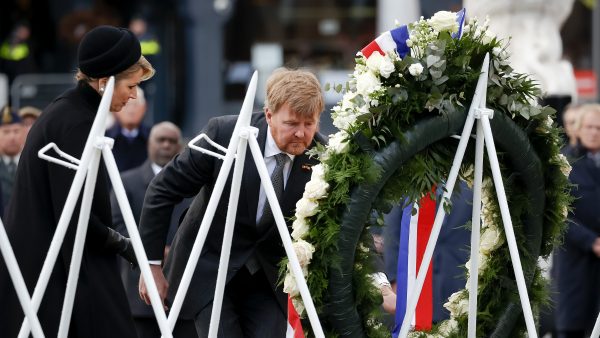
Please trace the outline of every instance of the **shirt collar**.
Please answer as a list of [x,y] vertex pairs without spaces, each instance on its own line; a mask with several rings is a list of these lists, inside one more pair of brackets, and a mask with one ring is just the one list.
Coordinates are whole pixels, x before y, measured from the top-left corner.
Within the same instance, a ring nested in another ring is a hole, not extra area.
[[151,168],[155,176],[156,175],[163,169],[163,167],[162,167],[157,164],[153,162],[151,162]]
[[13,157],[11,157],[6,155],[2,155],[2,160],[5,165],[7,165],[12,161],[16,164],[18,164],[20,157],[20,153]]
[[[267,135],[264,152],[264,158],[268,158],[283,152],[278,147],[275,142],[275,141],[272,136],[270,126],[268,126],[267,131]],[[292,162],[294,161],[295,155],[288,154],[286,153]]]
[[133,138],[137,137],[139,133],[139,129],[138,128],[132,129],[134,130],[129,130],[125,128],[121,128],[121,132],[125,137],[129,138]]

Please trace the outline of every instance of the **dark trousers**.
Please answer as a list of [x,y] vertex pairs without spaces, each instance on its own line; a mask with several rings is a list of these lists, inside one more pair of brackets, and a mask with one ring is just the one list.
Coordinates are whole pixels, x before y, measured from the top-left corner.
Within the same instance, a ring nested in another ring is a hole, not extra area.
[[[218,337],[223,338],[280,338],[285,337],[287,326],[286,316],[282,311],[272,290],[262,270],[260,270],[252,276],[244,266],[226,286],[225,289],[218,331]],[[212,302],[198,314],[195,320],[196,330],[200,338],[208,337],[212,307]]]
[[[134,317],[134,321],[137,333],[138,338],[160,338],[161,334],[157,322],[155,318],[150,318]],[[176,323],[173,333],[173,338],[197,338],[197,334],[195,328],[194,321],[188,320],[179,319]]]

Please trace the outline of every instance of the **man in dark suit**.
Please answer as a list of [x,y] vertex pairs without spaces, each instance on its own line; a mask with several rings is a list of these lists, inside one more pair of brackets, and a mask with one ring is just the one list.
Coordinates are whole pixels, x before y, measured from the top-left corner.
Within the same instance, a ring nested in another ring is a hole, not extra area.
[[563,245],[555,250],[552,273],[553,285],[556,291],[555,324],[558,338],[575,338],[588,336],[591,331],[600,310],[600,233],[600,212],[597,204],[600,199],[600,104],[588,104],[581,107],[579,128],[577,132],[580,142],[580,146],[568,147],[565,152],[573,161],[569,181],[573,184],[571,193],[575,199],[572,205],[572,210],[568,218],[568,228],[565,234]]
[[[219,329],[219,337],[284,337],[286,330],[287,298],[278,282],[278,265],[285,253],[280,237],[269,210],[263,210],[266,198],[250,151],[247,151],[226,283]],[[275,175],[283,175],[284,189],[279,202],[285,218],[290,219],[311,175],[309,168],[318,162],[306,154],[306,150],[326,141],[317,131],[323,100],[319,82],[313,74],[305,71],[278,70],[268,79],[265,112],[252,115],[251,125],[259,129],[258,140],[268,170]],[[151,265],[152,272],[162,298],[172,298],[176,292],[222,163],[218,159],[187,148],[156,176],[148,188],[141,217],[140,232],[150,260],[162,260],[169,220],[174,205],[186,197],[196,196],[174,239],[165,269],[169,282],[168,284],[159,265]],[[199,336],[206,337],[208,332],[227,210],[231,180],[231,174],[217,209],[181,312],[184,318],[194,318]],[[238,116],[223,116],[211,119],[203,131],[214,141],[227,147]],[[144,283],[140,280],[140,294],[149,304],[149,298]],[[203,139],[198,144],[204,148],[215,149]]]
[[[148,160],[138,167],[122,173],[121,176],[136,224],[138,225],[147,187],[155,176],[181,149],[182,144],[181,131],[177,126],[170,122],[162,122],[151,128],[148,144]],[[154,337],[159,338],[161,335],[152,308],[140,299],[138,289],[140,271],[138,267],[132,269],[127,261],[122,260],[121,265],[121,277],[125,287],[131,310],[139,337],[149,338]],[[175,206],[171,219],[167,240],[166,253],[179,224],[180,218],[192,200],[186,199]],[[125,236],[129,237],[114,191],[111,194],[112,216],[115,229]],[[175,337],[196,337],[193,322],[179,322],[175,329]]]
[[0,183],[2,187],[2,200],[3,204],[2,209],[7,207],[11,196],[15,179],[17,166],[24,143],[22,138],[23,128],[21,119],[16,112],[12,110],[9,106],[5,106],[0,117]]
[[113,126],[106,131],[106,136],[110,137],[114,139],[113,152],[118,169],[122,172],[140,166],[148,158],[147,145],[149,134],[149,128],[142,123],[147,107],[143,90],[137,86],[137,98],[130,100],[119,112],[113,112],[116,120]]

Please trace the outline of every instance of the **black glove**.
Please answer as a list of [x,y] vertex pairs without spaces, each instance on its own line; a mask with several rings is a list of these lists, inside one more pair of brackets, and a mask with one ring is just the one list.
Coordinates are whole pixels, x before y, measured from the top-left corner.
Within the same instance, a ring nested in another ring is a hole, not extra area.
[[137,261],[131,241],[129,238],[125,237],[118,232],[112,229],[113,228],[108,228],[108,231],[104,247],[106,251],[118,254],[131,263],[132,267],[133,268],[137,267]]

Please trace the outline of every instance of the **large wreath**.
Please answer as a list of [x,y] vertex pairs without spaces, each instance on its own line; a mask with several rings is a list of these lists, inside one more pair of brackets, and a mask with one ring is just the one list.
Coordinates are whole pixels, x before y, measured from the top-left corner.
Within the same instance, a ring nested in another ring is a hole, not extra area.
[[[369,227],[383,225],[383,214],[406,199],[412,204],[431,191],[431,187],[447,179],[458,141],[448,136],[461,134],[485,54],[491,55],[487,92],[487,106],[495,111],[491,124],[497,147],[521,259],[534,313],[547,298],[546,283],[537,264],[539,256],[548,257],[562,232],[570,200],[567,177],[571,167],[559,151],[561,144],[559,130],[553,122],[554,109],[538,106],[537,99],[540,93],[535,83],[525,75],[515,73],[507,61],[506,44],[488,32],[488,24],[473,19],[462,31],[462,37],[457,37],[458,25],[452,12],[438,12],[430,19],[423,19],[408,25],[410,37],[406,42],[411,52],[401,58],[396,51],[382,55],[376,52],[367,57],[358,52],[355,70],[346,85],[335,85],[334,90],[344,93],[342,101],[333,109],[332,118],[340,131],[330,137],[328,146],[318,148],[314,153],[323,163],[315,167],[302,199],[298,202],[292,236],[309,288],[327,335],[349,337],[389,337],[389,332],[380,322],[381,293],[373,286]],[[522,335],[525,327],[499,208],[486,159],[484,169],[483,202],[480,256],[477,336],[511,337]],[[412,332],[416,336],[465,337],[467,329],[468,291],[462,290],[451,296],[445,306],[450,312],[450,319],[437,325],[429,332]],[[304,308],[293,278],[288,269],[284,281],[284,289],[291,297],[297,311],[302,315]],[[473,177],[474,142],[470,142],[459,177],[472,183]],[[310,326],[305,324],[304,331],[310,336]],[[444,207],[450,208],[449,201],[443,201]]]

